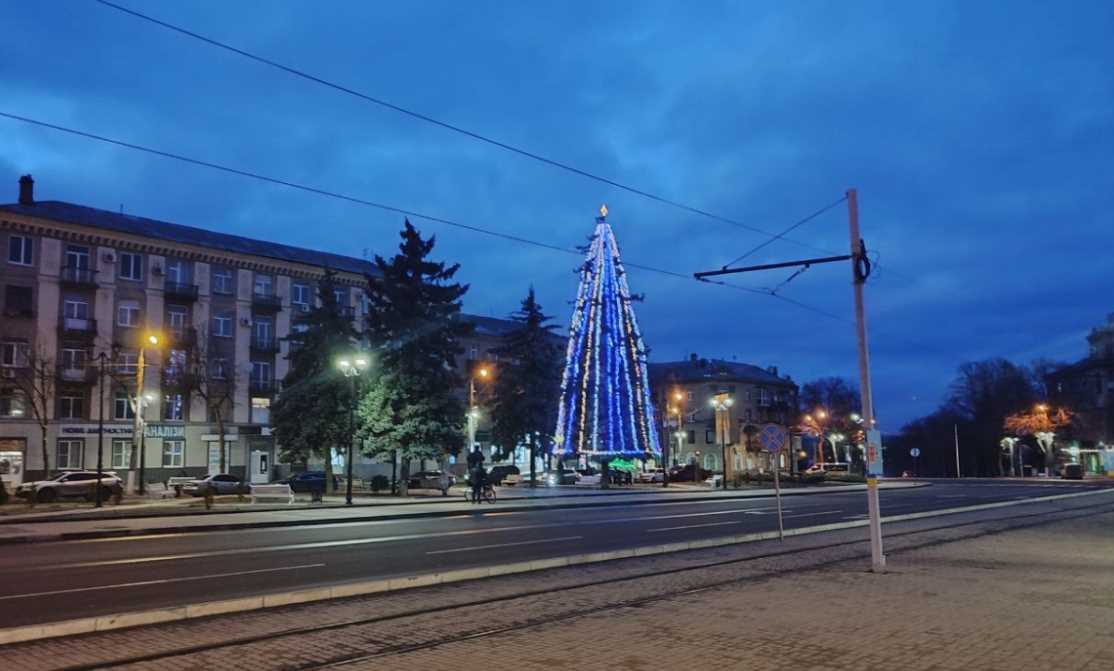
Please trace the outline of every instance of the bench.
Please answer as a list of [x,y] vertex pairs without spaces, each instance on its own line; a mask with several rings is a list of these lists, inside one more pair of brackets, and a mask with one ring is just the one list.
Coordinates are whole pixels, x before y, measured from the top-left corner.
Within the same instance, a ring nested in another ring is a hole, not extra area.
[[251,485],[250,490],[251,501],[254,505],[258,499],[282,499],[286,500],[287,504],[293,504],[295,500],[294,494],[288,484],[274,484],[272,485]]

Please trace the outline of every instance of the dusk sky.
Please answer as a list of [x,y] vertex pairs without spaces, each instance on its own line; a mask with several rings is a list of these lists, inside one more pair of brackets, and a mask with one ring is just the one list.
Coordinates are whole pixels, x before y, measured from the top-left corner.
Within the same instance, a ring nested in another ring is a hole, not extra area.
[[[857,188],[864,238],[881,262],[866,289],[879,425],[888,432],[936,408],[960,363],[996,355],[1027,364],[1039,356],[1071,361],[1085,355],[1085,334],[1113,312],[1114,168],[1114,7],[1108,2],[1031,3],[695,2],[189,2],[119,0],[121,4],[402,106],[650,192],[774,233]],[[604,201],[626,261],[687,274],[719,267],[765,240],[764,236],[595,182],[299,79],[87,0],[4,3],[0,51],[0,110],[567,248],[583,244]],[[65,201],[350,255],[395,253],[402,216],[115,147],[0,118],[0,202],[15,202],[19,175],[34,174],[37,199]],[[843,264],[813,267],[779,292],[840,320],[773,298],[630,268],[631,288],[647,297],[637,309],[652,362],[679,359],[691,353],[778,367],[799,383],[827,374],[857,378],[849,268]],[[575,256],[483,236],[415,218],[414,225],[439,239],[435,257],[461,263],[468,312],[506,317],[533,283],[545,308],[565,329],[577,284]],[[842,204],[790,234],[799,244],[778,240],[746,260],[759,263],[846,252],[847,212]],[[748,287],[777,287],[792,269],[731,278]]]

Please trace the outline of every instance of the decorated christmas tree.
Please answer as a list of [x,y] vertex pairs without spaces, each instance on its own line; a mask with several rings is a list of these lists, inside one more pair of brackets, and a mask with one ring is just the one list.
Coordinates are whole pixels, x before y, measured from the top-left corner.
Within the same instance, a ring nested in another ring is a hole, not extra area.
[[554,443],[556,453],[563,457],[594,457],[604,461],[613,457],[652,457],[660,454],[648,381],[646,353],[632,305],[632,298],[614,234],[606,220],[607,208],[603,206],[580,273],[580,283],[570,327]]

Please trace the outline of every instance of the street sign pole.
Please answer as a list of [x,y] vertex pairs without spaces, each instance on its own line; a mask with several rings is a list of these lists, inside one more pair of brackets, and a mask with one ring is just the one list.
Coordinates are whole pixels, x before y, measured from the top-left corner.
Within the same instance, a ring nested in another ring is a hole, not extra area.
[[759,442],[766,451],[772,455],[778,524],[779,540],[784,542],[784,533],[783,516],[779,472],[780,468],[779,459],[782,450],[785,446],[788,439],[788,433],[781,427],[775,424],[767,424],[759,433]]
[[775,453],[774,474],[775,494],[777,510],[779,541],[784,541],[784,531],[782,505],[779,480],[779,466],[778,462],[780,455],[780,449]]

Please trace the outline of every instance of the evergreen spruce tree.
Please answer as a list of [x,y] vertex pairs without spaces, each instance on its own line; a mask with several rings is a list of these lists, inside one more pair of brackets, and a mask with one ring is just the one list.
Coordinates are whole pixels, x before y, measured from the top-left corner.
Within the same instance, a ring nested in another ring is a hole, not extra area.
[[540,446],[548,446],[550,433],[555,423],[560,393],[562,362],[560,347],[552,333],[556,326],[547,323],[551,318],[543,313],[532,286],[519,310],[510,317],[518,326],[504,336],[502,345],[496,350],[501,363],[496,377],[494,400],[491,412],[493,439],[507,451],[524,442],[530,446],[530,484],[536,486],[536,460]]
[[283,388],[272,408],[271,417],[274,433],[281,449],[279,460],[288,463],[299,462],[304,464],[312,457],[323,458],[328,492],[335,492],[332,467],[333,449],[345,444],[349,430],[347,410],[352,402],[350,383],[337,372],[335,358],[356,346],[358,335],[351,322],[351,317],[337,304],[334,291],[336,284],[335,273],[327,270],[318,287],[320,305],[312,308],[302,321],[307,327],[305,331],[292,333],[288,336],[290,369],[283,381]]
[[455,393],[462,381],[456,370],[456,357],[463,351],[459,341],[471,331],[471,324],[454,319],[461,309],[460,300],[469,287],[450,282],[460,267],[426,259],[435,245],[434,236],[425,241],[407,219],[400,235],[399,253],[388,261],[376,255],[377,277],[368,277],[368,313],[366,334],[372,345],[374,376],[367,394],[363,397],[358,410],[361,442],[369,454],[400,456],[399,492],[405,496],[411,459],[442,459],[449,453],[457,453],[463,443],[464,405]]

